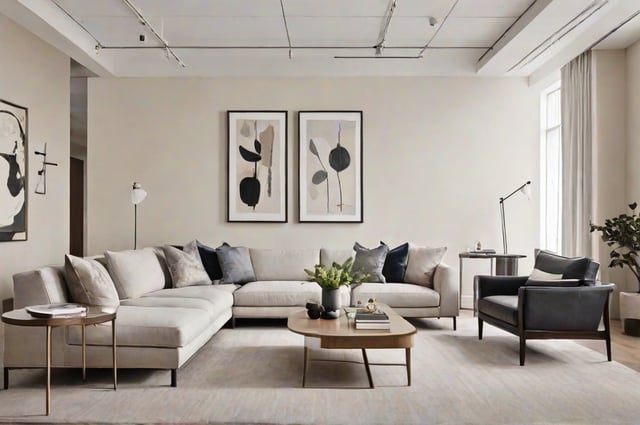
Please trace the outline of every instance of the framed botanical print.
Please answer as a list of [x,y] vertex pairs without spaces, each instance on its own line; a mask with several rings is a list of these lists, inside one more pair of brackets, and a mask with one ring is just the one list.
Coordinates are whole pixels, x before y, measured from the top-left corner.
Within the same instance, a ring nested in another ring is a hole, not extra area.
[[227,222],[287,222],[287,111],[227,111],[228,137],[228,177]]
[[0,99],[0,241],[27,241],[27,206],[28,196],[27,192],[28,138],[27,128],[28,112],[27,108]]
[[363,222],[363,153],[362,111],[300,111],[298,115],[299,137],[299,222],[352,222],[359,223]]

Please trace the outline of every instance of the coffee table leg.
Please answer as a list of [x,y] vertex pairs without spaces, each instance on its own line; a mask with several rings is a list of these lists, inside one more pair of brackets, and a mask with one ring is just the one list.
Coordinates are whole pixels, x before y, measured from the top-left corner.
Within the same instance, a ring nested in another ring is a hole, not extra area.
[[411,386],[411,348],[406,348],[406,366],[407,372],[408,386]]
[[82,378],[83,382],[86,382],[86,333],[85,324],[81,325],[82,331]]
[[117,376],[116,343],[116,320],[115,317],[112,321],[112,349],[113,371],[113,387],[115,391],[117,388]]
[[303,365],[303,371],[302,386],[304,389],[306,382],[306,377],[308,361],[308,349],[305,342],[304,350]]
[[364,363],[369,383],[370,387],[371,388],[375,388],[373,382],[369,364],[367,355],[365,350],[363,347],[362,351]]
[[51,360],[52,352],[52,327],[47,325],[46,330],[46,353],[47,357],[46,390],[46,416],[50,415],[51,393],[51,368],[52,358]]

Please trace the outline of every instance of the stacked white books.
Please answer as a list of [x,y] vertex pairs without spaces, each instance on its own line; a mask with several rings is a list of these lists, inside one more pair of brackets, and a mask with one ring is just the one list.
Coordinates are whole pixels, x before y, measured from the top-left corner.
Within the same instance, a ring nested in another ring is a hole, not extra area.
[[25,310],[33,316],[41,318],[70,317],[73,317],[86,315],[87,307],[79,304],[71,303],[59,303],[55,304],[39,305],[25,307]]
[[380,310],[374,312],[358,311],[355,316],[355,323],[356,329],[368,329],[366,330],[380,329],[387,330],[391,328],[390,320],[387,314]]

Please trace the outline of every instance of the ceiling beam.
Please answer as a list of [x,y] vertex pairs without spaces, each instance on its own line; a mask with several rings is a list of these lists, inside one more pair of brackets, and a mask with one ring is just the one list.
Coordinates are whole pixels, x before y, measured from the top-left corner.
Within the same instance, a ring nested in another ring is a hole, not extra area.
[[109,77],[114,76],[114,58],[112,53],[100,49],[95,39],[77,24],[62,10],[53,1],[45,0],[2,0],[0,4],[0,12],[78,62],[97,75],[103,77]]
[[617,0],[536,0],[479,60],[477,70],[479,75],[503,75],[512,74],[519,75],[527,72],[522,69],[535,62],[538,66],[546,60],[557,51],[554,45],[560,40],[565,39],[564,43],[576,36],[593,21],[592,15],[596,15],[602,7]]

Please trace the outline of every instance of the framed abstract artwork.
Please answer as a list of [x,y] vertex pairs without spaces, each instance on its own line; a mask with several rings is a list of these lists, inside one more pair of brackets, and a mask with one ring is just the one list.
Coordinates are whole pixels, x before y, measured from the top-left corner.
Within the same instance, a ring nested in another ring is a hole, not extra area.
[[287,222],[287,111],[227,111],[228,144],[228,157],[227,222]]
[[346,222],[363,223],[363,153],[362,111],[299,111],[298,115],[299,139],[299,222]]
[[27,126],[28,114],[27,108],[0,99],[0,241],[27,241],[27,178],[28,152],[27,148],[28,140]]

